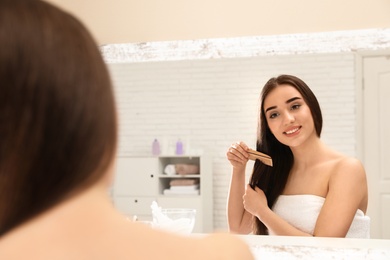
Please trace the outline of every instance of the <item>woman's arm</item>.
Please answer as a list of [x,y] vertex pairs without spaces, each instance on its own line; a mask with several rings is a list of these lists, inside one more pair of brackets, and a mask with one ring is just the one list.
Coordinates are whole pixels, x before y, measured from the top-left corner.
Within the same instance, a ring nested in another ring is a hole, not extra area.
[[336,167],[329,180],[329,190],[323,207],[322,208],[316,223],[314,235],[318,236],[345,237],[355,216],[357,210],[360,209],[365,213],[367,207],[368,195],[367,183],[365,171],[363,167],[359,161],[353,158],[345,158]]
[[244,209],[243,200],[243,196],[245,193],[245,173],[246,165],[248,161],[248,155],[247,151],[248,147],[242,142],[234,144],[228,149],[227,153],[227,157],[230,162],[232,166],[232,173],[229,192],[228,196],[227,211],[227,215],[229,231],[241,234],[249,234],[252,230],[252,216]]
[[[364,169],[359,161],[350,158],[344,160],[336,166],[329,182],[329,190],[323,206],[318,217],[314,231],[314,236],[329,237],[345,237],[355,216],[356,212],[359,208],[365,212],[367,205],[367,183]],[[248,184],[244,197],[244,208],[250,213],[254,215],[267,226],[270,234],[278,235],[301,236],[312,236],[300,230],[291,225],[272,211],[268,206],[264,192],[260,189],[256,187],[254,191]]]

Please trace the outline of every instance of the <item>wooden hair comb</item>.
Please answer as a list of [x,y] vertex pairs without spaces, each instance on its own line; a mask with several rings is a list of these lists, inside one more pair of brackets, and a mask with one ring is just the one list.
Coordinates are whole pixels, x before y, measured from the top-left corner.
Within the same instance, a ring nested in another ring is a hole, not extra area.
[[272,167],[273,166],[273,162],[271,157],[268,155],[257,151],[249,148],[248,152],[249,154],[249,159],[255,161],[257,159],[261,161],[263,163],[267,165]]

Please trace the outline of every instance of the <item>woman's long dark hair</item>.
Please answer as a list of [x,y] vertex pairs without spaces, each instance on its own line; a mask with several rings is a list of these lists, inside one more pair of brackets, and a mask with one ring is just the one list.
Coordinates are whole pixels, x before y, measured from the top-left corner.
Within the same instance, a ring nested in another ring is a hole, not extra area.
[[117,133],[115,105],[111,82],[108,71],[96,43],[84,26],[74,17],[43,1],[33,0],[0,0],[0,195],[0,236],[21,224],[47,210],[76,193],[87,188],[101,179],[113,160],[116,148]]
[[[290,148],[277,140],[270,130],[266,118],[264,108],[264,101],[270,92],[280,85],[288,85],[294,87],[302,96],[304,100],[309,107],[312,115],[317,136],[320,137],[322,126],[322,116],[319,104],[315,96],[305,82],[295,76],[289,75],[282,75],[270,79],[263,88],[260,99],[260,111],[258,127],[257,150],[270,155],[273,160],[273,167],[269,167],[258,160],[255,162],[252,175],[250,179],[250,184],[253,188],[256,186],[263,190],[267,198],[268,205],[271,209],[279,195],[283,192],[291,169],[294,161],[293,155]],[[265,225],[257,218],[255,218],[253,230],[253,234],[258,234],[267,235],[268,231]]]

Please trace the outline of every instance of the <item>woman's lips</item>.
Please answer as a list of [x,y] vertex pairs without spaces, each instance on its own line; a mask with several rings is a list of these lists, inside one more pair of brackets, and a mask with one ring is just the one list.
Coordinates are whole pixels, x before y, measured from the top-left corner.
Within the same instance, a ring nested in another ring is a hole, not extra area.
[[282,133],[284,134],[290,136],[288,135],[292,135],[298,132],[301,128],[301,126],[297,127],[291,128],[290,129]]

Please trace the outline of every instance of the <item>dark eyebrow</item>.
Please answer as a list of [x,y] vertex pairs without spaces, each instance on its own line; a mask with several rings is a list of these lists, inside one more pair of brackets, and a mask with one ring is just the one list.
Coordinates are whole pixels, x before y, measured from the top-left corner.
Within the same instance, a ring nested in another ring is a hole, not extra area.
[[296,100],[301,99],[300,97],[294,97],[286,101],[286,104],[290,103]]
[[[290,99],[288,99],[285,103],[287,104],[299,99],[302,99],[299,97],[294,97]],[[277,106],[272,106],[268,108],[264,111],[266,112],[273,109],[277,108]]]
[[277,108],[277,106],[272,106],[268,108],[264,111],[266,112],[275,108]]

